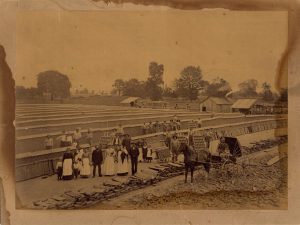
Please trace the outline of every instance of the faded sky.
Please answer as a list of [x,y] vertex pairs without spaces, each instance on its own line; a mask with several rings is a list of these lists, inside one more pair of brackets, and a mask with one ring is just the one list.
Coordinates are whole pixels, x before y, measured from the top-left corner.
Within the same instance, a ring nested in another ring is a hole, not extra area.
[[287,44],[287,12],[235,12],[223,10],[183,11],[171,9],[160,11],[126,11],[62,12],[48,11],[42,12],[34,11],[20,12],[17,21],[17,52],[15,76],[16,85],[36,86],[36,74],[48,70],[57,70],[69,76],[73,87],[77,88],[81,85],[89,89],[109,91],[114,80],[118,78],[128,79],[134,77],[143,80],[147,79],[149,62],[154,61],[164,64],[165,68],[164,79],[165,83],[170,86],[173,80],[178,77],[181,70],[188,65],[200,66],[203,72],[204,79],[209,80],[219,76],[229,81],[235,90],[239,82],[252,78],[259,80],[260,85],[264,80],[274,85],[276,76],[277,64]]

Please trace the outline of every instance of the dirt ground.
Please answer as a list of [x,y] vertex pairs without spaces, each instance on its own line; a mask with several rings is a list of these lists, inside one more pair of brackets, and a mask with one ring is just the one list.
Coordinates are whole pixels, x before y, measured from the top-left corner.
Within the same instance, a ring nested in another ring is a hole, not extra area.
[[[226,168],[224,170],[212,169],[207,179],[206,174],[203,169],[197,170],[194,175],[194,184],[184,183],[184,175],[171,178],[147,187],[123,194],[118,197],[98,203],[89,209],[200,209],[283,209],[287,207],[287,158],[282,159],[278,162],[267,168],[264,164],[273,157],[280,156],[287,156],[287,144],[274,147],[254,153],[246,157],[246,163],[254,165],[244,168],[237,166]],[[80,189],[95,190],[103,186],[103,183],[113,178],[109,177],[93,178],[58,182],[55,175],[50,177],[33,179],[21,182],[17,182],[17,199],[16,204],[17,208],[30,208],[33,201],[42,200],[65,193],[67,191]],[[240,136],[239,139],[242,146],[249,146],[251,142],[286,134],[286,129],[281,129],[275,131],[271,130]],[[140,173],[143,174],[149,164],[139,164]],[[241,157],[239,165],[245,158]]]
[[[140,209],[144,210],[159,209],[172,209],[176,210],[185,209],[275,209],[287,209],[287,158],[283,158],[278,162],[269,167],[263,166],[255,166],[247,167],[240,175],[219,173],[218,170],[212,170],[207,179],[203,170],[196,171],[195,180],[193,184],[189,183],[184,183],[184,177],[180,176],[162,182],[157,186],[152,186],[145,189],[129,193],[114,199],[95,205],[90,209]],[[259,155],[258,160],[266,160],[271,158],[278,153],[278,148],[273,148],[268,153],[263,156],[259,152],[254,155]],[[281,154],[286,154],[287,148],[287,144],[283,144],[279,149]]]

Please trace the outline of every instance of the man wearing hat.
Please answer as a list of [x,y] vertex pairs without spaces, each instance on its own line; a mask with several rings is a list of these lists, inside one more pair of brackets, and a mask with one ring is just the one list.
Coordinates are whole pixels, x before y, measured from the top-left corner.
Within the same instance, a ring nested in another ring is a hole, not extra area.
[[220,137],[220,143],[218,144],[217,151],[220,157],[221,157],[226,160],[227,159],[228,159],[231,154],[230,155],[230,150],[228,145],[225,141],[225,138],[224,137]]
[[139,150],[135,143],[132,143],[130,149],[129,154],[131,159],[131,163],[132,175],[133,175],[137,172],[138,160],[139,154]]
[[102,176],[101,171],[101,165],[103,161],[103,157],[102,152],[101,145],[96,145],[95,148],[92,153],[93,172],[93,177],[95,177],[96,173],[96,167],[98,167],[98,174],[100,178]]

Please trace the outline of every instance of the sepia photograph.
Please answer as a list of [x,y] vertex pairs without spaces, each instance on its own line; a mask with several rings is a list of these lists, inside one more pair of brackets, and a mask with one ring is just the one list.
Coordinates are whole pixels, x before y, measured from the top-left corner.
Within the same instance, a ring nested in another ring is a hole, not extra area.
[[[39,11],[21,10],[16,17],[16,58],[13,72],[15,83],[15,158],[16,208],[38,210],[67,210],[82,209],[105,210],[194,210],[199,209],[230,210],[286,210],[288,206],[288,87],[286,70],[282,78],[278,77],[278,64],[288,44],[288,15],[286,11],[232,11],[221,9],[214,10],[186,11],[163,8],[159,10],[105,11]],[[1,48],[1,57],[5,55]]]

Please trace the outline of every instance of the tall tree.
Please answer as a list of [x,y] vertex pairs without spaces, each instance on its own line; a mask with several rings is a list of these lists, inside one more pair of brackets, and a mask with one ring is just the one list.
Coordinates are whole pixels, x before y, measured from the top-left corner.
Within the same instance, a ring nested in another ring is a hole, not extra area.
[[146,93],[145,92],[145,83],[142,81],[138,81],[140,80],[134,78],[127,81],[125,81],[123,93],[124,96],[144,97],[145,97]]
[[122,91],[123,93],[125,83],[123,79],[116,79],[114,82],[113,86],[112,84],[114,94],[115,92],[118,93],[119,96],[121,96]]
[[269,83],[265,82],[262,85],[262,92],[259,94],[262,96],[263,100],[267,101],[271,101],[274,100],[274,95],[272,91],[271,90],[271,85]]
[[286,102],[288,102],[288,89],[286,88],[284,88],[280,90],[279,101]]
[[180,78],[175,80],[176,92],[177,92],[179,96],[186,97],[191,100],[193,100],[197,99],[199,90],[203,89],[206,83],[202,78],[202,73],[200,67],[191,66],[187,66],[182,70],[180,74]]
[[233,93],[232,96],[235,97],[239,98],[240,97],[257,97],[258,95],[257,91],[256,90],[258,85],[258,81],[254,79],[249,79],[239,84],[239,91]]
[[71,83],[67,75],[65,75],[57,71],[44,71],[46,72],[42,72],[37,75],[37,79],[38,81],[37,86],[40,92],[46,92],[51,93],[53,97],[56,97],[65,98],[70,96],[70,93]]
[[146,82],[146,87],[147,93],[151,100],[160,100],[162,97],[163,90],[162,86],[164,82],[163,81],[164,66],[163,64],[159,64],[156,62],[150,62],[149,67],[149,76]]
[[205,94],[209,96],[216,97],[223,97],[232,90],[230,84],[225,80],[221,78],[218,77],[215,79],[206,87]]

